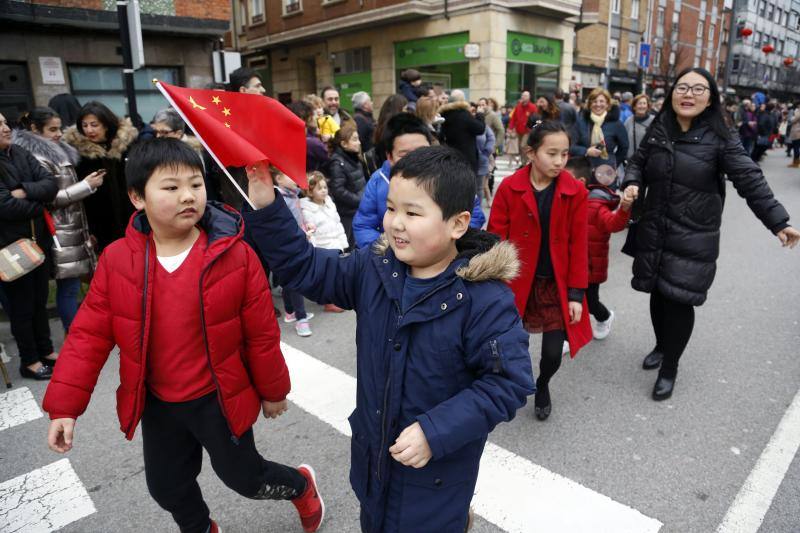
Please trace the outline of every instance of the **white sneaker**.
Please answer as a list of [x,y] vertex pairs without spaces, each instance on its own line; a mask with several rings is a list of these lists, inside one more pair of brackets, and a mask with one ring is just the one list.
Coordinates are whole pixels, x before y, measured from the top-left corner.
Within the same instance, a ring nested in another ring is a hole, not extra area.
[[0,360],[4,363],[10,363],[11,361],[10,357],[8,356],[3,343],[0,343]]
[[570,353],[570,348],[569,341],[565,340],[562,347],[562,358]]
[[[296,314],[294,313],[285,313],[283,319],[285,323],[293,323],[297,321]],[[309,320],[314,317],[313,313],[308,312],[307,311],[305,320]]]
[[297,334],[302,337],[307,337],[312,335],[312,333],[308,319],[302,319],[297,321],[295,325],[295,329]]
[[601,340],[605,339],[610,333],[612,324],[615,318],[615,313],[609,310],[610,314],[606,321],[597,321],[595,326],[593,328],[593,335],[594,339]]

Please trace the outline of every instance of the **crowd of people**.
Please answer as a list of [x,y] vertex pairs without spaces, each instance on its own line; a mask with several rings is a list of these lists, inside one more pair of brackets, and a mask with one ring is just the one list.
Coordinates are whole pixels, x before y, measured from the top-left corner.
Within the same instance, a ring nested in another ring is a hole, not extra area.
[[[584,103],[574,91],[533,96],[525,89],[515,104],[501,106],[492,97],[469,101],[462,90],[425,85],[418,70],[403,71],[397,93],[386,98],[375,116],[370,94],[354,93],[348,113],[331,86],[287,105],[306,125],[307,190],[278,170],[229,169],[257,209],[252,212],[175,110],[164,108],[140,131],[100,102],[81,104],[67,94],[27,113],[14,129],[0,116],[0,247],[31,237],[44,251],[48,261],[16,280],[0,283],[2,300],[19,351],[22,377],[52,381],[44,407],[52,416],[50,447],[63,452],[71,447],[72,429],[112,345],[121,345],[121,423],[129,438],[143,415],[148,489],[185,531],[217,531],[196,488],[194,466],[174,467],[181,449],[170,425],[178,420],[187,439],[227,460],[235,455],[218,438],[192,426],[193,416],[209,416],[247,445],[248,462],[224,464],[217,473],[241,494],[255,499],[292,499],[308,532],[322,521],[313,470],[270,463],[260,470],[250,428],[259,409],[272,418],[284,412],[288,380],[269,377],[267,370],[285,374],[274,322],[279,315],[302,337],[313,333],[304,297],[325,305],[325,312],[358,312],[358,406],[353,417],[353,487],[362,504],[361,524],[365,531],[413,530],[417,524],[466,527],[475,474],[481,450],[489,432],[535,395],[535,417],[547,421],[553,408],[549,385],[566,353],[574,358],[585,345],[609,336],[616,315],[600,299],[600,285],[608,279],[610,234],[629,229],[624,251],[634,257],[632,288],[649,293],[655,345],[641,365],[659,371],[651,397],[658,402],[673,395],[679,361],[692,335],[695,308],[703,304],[714,277],[726,176],[762,223],[786,246],[795,247],[800,238],[756,163],[776,141],[794,152],[792,167],[800,167],[800,113],[768,101],[723,102],[712,75],[697,67],[682,72],[664,95],[611,94],[603,88],[592,89]],[[446,485],[447,512],[432,499],[406,513],[396,480],[409,480],[432,459],[436,479],[458,474],[471,483]],[[65,370],[51,341],[46,308],[51,277],[56,280],[56,306],[66,333]],[[266,92],[256,72],[243,68],[233,73],[227,90],[262,95]],[[534,384],[528,347],[528,333],[543,334],[539,372]],[[495,188],[494,169],[503,156],[516,171]],[[282,292],[283,314],[272,308],[267,281],[270,275]],[[186,272],[200,277],[200,301],[180,304],[181,288],[195,291],[199,283]],[[78,314],[81,280],[94,280]],[[173,350],[182,355],[184,367],[169,359]],[[144,317],[134,307],[147,294]],[[158,470],[173,472],[169,483],[155,474]],[[167,288],[150,296],[148,282]],[[229,366],[230,353],[246,363]],[[192,331],[182,340],[169,331]],[[241,312],[225,301],[241,302]],[[171,490],[184,479],[180,494]]]

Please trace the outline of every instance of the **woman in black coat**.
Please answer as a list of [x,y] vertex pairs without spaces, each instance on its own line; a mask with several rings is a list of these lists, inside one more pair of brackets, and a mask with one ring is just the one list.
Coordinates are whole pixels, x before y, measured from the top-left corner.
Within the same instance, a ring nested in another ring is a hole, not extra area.
[[[42,166],[36,158],[23,148],[12,144],[11,131],[7,124],[4,116],[0,113],[0,249],[20,239],[34,239],[48,257],[52,246],[52,239],[44,219],[45,205],[54,200],[59,190],[55,177]],[[21,361],[20,372],[23,377],[39,380],[48,380],[52,375],[51,365],[55,364],[56,355],[51,341],[46,307],[49,288],[49,260],[35,269],[11,282],[0,282],[3,290],[8,299],[11,330],[17,344]]]
[[650,312],[657,345],[644,359],[643,368],[661,368],[653,392],[653,399],[658,401],[671,397],[679,360],[690,338],[694,323],[694,306],[702,306],[714,278],[719,249],[721,220],[725,193],[725,174],[761,222],[778,237],[784,246],[794,247],[800,239],[800,232],[788,225],[789,215],[775,198],[760,169],[747,154],[738,137],[730,131],[724,120],[717,87],[711,75],[702,68],[691,68],[682,72],[668,94],[663,108],[654,121],[647,136],[629,162],[622,188],[634,187],[634,194],[644,196],[643,214],[638,225],[632,284],[634,289],[650,293]]
[[354,248],[355,242],[353,236],[352,225],[353,219],[359,205],[367,181],[365,164],[362,159],[360,141],[355,123],[351,121],[346,123],[337,131],[332,140],[333,152],[331,156],[328,168],[328,184],[330,194],[335,204],[347,237],[350,248]]

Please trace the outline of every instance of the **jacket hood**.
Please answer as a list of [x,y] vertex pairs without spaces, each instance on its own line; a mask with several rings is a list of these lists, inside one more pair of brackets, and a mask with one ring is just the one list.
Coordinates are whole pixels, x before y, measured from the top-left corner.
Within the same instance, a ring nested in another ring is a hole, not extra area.
[[116,135],[108,149],[103,145],[92,142],[78,131],[76,126],[72,126],[65,131],[63,138],[64,142],[74,146],[82,157],[90,159],[108,158],[120,160],[131,144],[137,140],[138,132],[129,119],[126,118],[121,120]]
[[[208,253],[215,255],[228,246],[223,243],[229,240],[239,240],[243,238],[244,232],[244,225],[242,215],[232,208],[220,202],[212,201],[207,203],[204,214],[198,224],[207,234],[208,246]],[[131,217],[126,233],[126,240],[142,247],[152,231],[144,211],[137,211]]]
[[589,192],[588,201],[601,201],[616,205],[620,203],[620,199],[613,189],[607,186],[599,184],[593,184],[588,186]]
[[76,149],[62,141],[54,142],[32,132],[25,130],[14,130],[12,133],[12,143],[15,144],[28,151],[35,156],[43,158],[57,165],[68,163],[74,166],[78,163],[80,157]]
[[195,151],[200,154],[202,154],[204,148],[201,142],[195,136],[189,135],[184,135],[181,140],[189,146]]
[[[614,104],[608,109],[604,124],[614,122],[620,120],[620,109],[618,105]],[[584,109],[581,113],[582,118],[588,123],[592,124],[590,116],[591,112],[589,109]]]
[[442,106],[438,109],[438,113],[442,115],[448,112],[453,111],[460,110],[464,110],[469,112],[470,106],[468,102],[464,101],[458,101],[454,102],[451,102]]
[[[507,241],[501,241],[498,236],[485,231],[471,228],[456,243],[458,254],[455,261],[464,261],[456,270],[456,275],[467,281],[476,282],[495,280],[505,282],[509,282],[518,276],[520,265],[516,249],[513,244]],[[388,240],[383,233],[380,238],[373,244],[372,251],[376,254],[382,256],[386,254],[390,248]]]

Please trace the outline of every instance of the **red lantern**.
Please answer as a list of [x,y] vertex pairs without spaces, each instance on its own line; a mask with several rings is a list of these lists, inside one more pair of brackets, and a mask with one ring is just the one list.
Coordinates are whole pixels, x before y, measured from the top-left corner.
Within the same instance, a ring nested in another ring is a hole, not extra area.
[[745,27],[740,31],[740,32],[743,37],[749,37],[751,34],[752,36],[753,31],[752,29]]
[[788,57],[783,60],[784,65],[788,67],[792,65],[794,63],[794,59],[792,57]]
[[775,49],[772,45],[768,44],[762,47],[762,51],[767,54],[772,53]]

